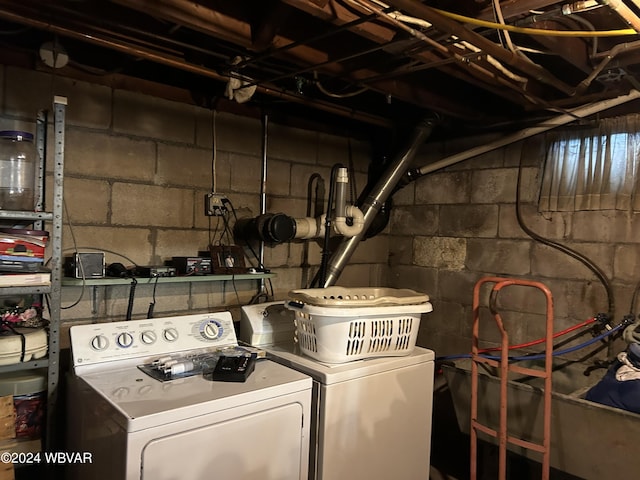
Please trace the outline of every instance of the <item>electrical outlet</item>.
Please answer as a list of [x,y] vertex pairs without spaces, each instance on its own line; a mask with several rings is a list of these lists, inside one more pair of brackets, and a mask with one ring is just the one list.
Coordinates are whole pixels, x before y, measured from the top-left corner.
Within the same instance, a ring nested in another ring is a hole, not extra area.
[[221,194],[217,194],[212,192],[205,195],[204,200],[204,210],[205,216],[223,216],[228,212],[226,204],[227,200],[226,196]]

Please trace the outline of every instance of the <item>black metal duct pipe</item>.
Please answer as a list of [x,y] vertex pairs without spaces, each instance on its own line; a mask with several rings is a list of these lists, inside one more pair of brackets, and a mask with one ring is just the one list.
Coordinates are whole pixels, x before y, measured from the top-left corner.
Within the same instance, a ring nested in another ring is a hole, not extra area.
[[321,287],[328,287],[334,285],[360,242],[382,206],[392,193],[412,160],[425,140],[429,137],[437,121],[437,117],[427,117],[418,124],[405,148],[397,154],[387,173],[381,178],[364,201],[361,209],[364,215],[364,227],[361,233],[341,242],[331,257],[326,272],[326,277],[324,283]]

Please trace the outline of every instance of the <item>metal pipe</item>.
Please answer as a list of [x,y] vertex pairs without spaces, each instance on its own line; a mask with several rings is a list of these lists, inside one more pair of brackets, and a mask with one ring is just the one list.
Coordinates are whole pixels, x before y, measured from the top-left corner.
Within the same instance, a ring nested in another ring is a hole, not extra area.
[[[0,18],[79,40],[141,58],[150,61],[223,82],[228,81],[229,77],[219,74],[213,69],[189,63],[181,59],[158,53],[146,48],[132,45],[114,39],[102,38],[95,35],[81,33],[59,25],[55,25],[31,18],[26,17],[0,8]],[[383,118],[320,100],[313,100],[276,87],[265,85],[257,86],[257,92],[281,99],[308,106],[344,117],[387,128],[393,127],[393,123]]]
[[342,241],[332,256],[326,269],[326,276],[322,286],[327,287],[335,284],[345,266],[369,227],[372,223],[381,207],[391,194],[412,160],[425,140],[429,137],[436,123],[436,117],[427,117],[417,126],[410,140],[405,148],[396,157],[385,176],[379,180],[365,200],[361,208],[364,215],[364,225],[362,231],[353,237]]
[[601,4],[605,5],[613,10],[636,31],[640,33],[640,18],[628,7],[620,0],[599,0]]
[[[262,160],[261,171],[260,200],[260,214],[262,215],[266,214],[266,198],[267,176],[268,157],[267,153],[268,145],[268,114],[263,114],[263,135],[262,152],[263,156]],[[264,269],[264,254],[265,244],[264,240],[261,239],[259,249],[259,267]],[[261,290],[264,290],[264,279],[261,279]]]
[[573,110],[570,113],[561,115],[552,119],[544,121],[537,126],[522,130],[518,132],[503,137],[493,142],[466,150],[420,168],[414,174],[415,178],[449,166],[476,156],[519,141],[568,123],[580,118],[584,118],[588,116],[635,99],[640,98],[640,91],[636,90],[631,90],[629,94],[580,107]]
[[470,30],[460,23],[443,16],[427,5],[410,0],[386,0],[385,4],[389,4],[414,16],[425,20],[432,24],[437,30],[453,35],[476,46],[489,55],[493,56],[500,61],[515,68],[540,82],[551,86],[562,92],[569,94],[573,91],[572,87],[552,75],[542,67],[523,58],[511,52]]

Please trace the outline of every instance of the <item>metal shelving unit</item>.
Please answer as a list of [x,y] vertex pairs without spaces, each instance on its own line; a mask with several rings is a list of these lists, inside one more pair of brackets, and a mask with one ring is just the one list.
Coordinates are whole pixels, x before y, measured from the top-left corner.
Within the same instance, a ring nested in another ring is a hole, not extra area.
[[54,428],[58,417],[57,410],[60,352],[59,331],[61,308],[62,252],[62,229],[64,161],[65,122],[67,98],[57,96],[53,98],[54,130],[53,175],[52,209],[44,213],[45,195],[47,112],[39,112],[36,124],[36,148],[39,160],[38,164],[35,212],[13,211],[0,211],[0,219],[10,219],[32,224],[36,230],[49,229],[51,282],[50,286],[0,287],[0,296],[20,294],[49,295],[49,322],[48,353],[45,358],[11,365],[0,366],[0,375],[5,372],[23,371],[47,368],[47,413],[45,433],[43,444],[44,450],[52,450],[56,433]]

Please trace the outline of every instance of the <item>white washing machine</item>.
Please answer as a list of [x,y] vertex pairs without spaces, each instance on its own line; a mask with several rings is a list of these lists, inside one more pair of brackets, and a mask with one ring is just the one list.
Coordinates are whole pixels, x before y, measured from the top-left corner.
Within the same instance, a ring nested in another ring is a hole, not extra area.
[[187,358],[194,352],[210,351],[237,344],[230,312],[73,326],[70,330],[74,372],[69,379],[67,451],[89,454],[90,462],[72,464],[68,478],[100,480],[185,480],[224,479],[263,480],[307,479],[307,474],[312,380],[309,376],[266,359],[256,361],[254,370],[244,382],[212,381],[200,374],[165,381],[153,378],[138,368],[163,358]]
[[240,330],[240,340],[267,350],[270,359],[313,377],[313,398],[309,474],[311,480],[343,480],[353,478],[363,478],[369,480],[425,480],[429,479],[434,366],[435,353],[416,346],[410,355],[360,360],[338,364],[321,363],[301,353],[293,339],[293,314],[284,308],[282,301],[242,307]]

